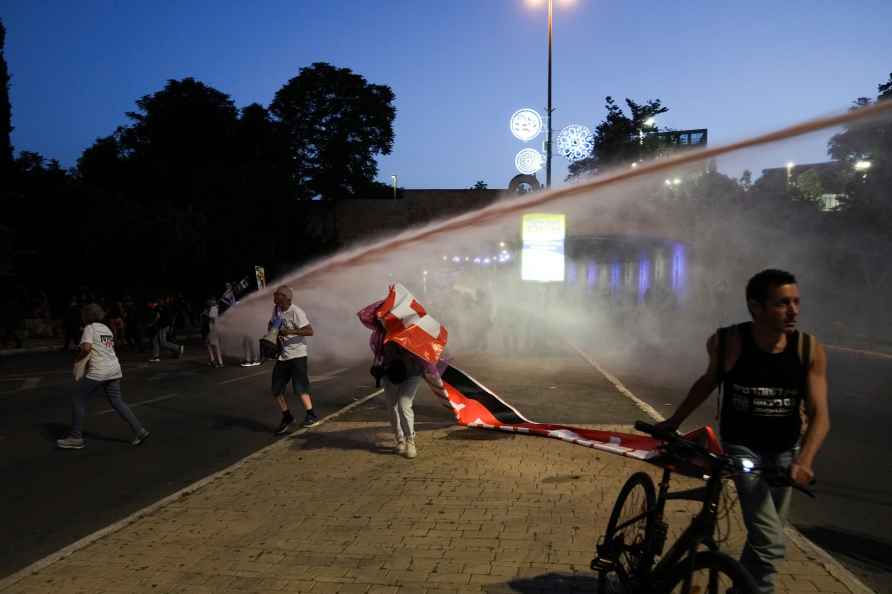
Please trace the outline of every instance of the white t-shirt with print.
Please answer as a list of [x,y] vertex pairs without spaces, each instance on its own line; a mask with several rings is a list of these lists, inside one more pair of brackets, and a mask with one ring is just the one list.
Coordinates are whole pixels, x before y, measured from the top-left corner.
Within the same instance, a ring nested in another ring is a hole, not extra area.
[[114,334],[106,325],[97,322],[89,324],[84,328],[80,343],[88,343],[92,346],[86,378],[96,381],[105,381],[122,378],[122,372],[120,364],[114,350]]
[[[310,323],[304,311],[293,303],[286,311],[280,311],[278,307],[274,308],[274,321],[278,318],[283,324],[279,327],[290,330],[295,330],[310,325]],[[307,337],[296,335],[290,335],[281,340],[282,350],[277,360],[283,361],[308,356]]]

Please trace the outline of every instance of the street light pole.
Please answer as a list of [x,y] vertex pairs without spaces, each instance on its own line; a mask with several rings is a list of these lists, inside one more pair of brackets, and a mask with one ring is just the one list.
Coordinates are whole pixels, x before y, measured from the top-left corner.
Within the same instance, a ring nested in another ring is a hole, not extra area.
[[547,125],[546,148],[546,190],[551,187],[552,136],[552,36],[553,14],[553,0],[548,0],[547,5],[547,27],[548,31],[547,35],[548,53],[547,78]]

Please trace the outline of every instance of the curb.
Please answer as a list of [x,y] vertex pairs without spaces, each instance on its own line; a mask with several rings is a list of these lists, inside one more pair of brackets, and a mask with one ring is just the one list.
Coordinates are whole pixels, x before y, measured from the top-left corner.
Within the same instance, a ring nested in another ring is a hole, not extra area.
[[[34,574],[84,548],[106,536],[113,534],[149,515],[184,497],[196,492],[216,480],[226,476],[244,465],[261,458],[271,452],[289,445],[289,439],[307,432],[313,428],[301,428],[233,464],[191,484],[136,512],[71,544],[56,552],[51,554],[0,580],[0,591],[4,591],[28,576]],[[320,419],[320,425],[332,420],[359,406],[384,392],[382,388]]]
[[[801,549],[811,553],[817,558],[817,562],[852,592],[858,594],[877,594],[828,552],[806,537],[793,526],[789,524],[783,529],[788,538]],[[654,408],[637,397],[623,385],[621,381],[601,367],[597,362],[582,351],[570,340],[565,339],[566,343],[583,359],[587,362],[606,378],[622,394],[632,400],[635,405],[658,422],[664,420],[663,416]]]

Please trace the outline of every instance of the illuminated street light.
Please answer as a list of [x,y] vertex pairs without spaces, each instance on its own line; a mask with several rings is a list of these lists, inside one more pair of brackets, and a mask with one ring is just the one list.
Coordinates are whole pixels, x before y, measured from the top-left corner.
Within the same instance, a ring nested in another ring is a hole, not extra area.
[[674,178],[672,181],[673,185],[678,185],[681,183],[681,179],[679,178]]
[[872,166],[872,162],[868,160],[858,160],[854,165],[854,169],[859,172],[866,171]]
[[[551,187],[552,136],[552,48],[553,26],[553,0],[545,0],[547,7],[547,121],[546,136],[545,143],[546,189]],[[541,5],[542,0],[527,0],[528,6],[533,6],[537,7]],[[572,4],[571,0],[564,0],[560,3],[564,5]]]

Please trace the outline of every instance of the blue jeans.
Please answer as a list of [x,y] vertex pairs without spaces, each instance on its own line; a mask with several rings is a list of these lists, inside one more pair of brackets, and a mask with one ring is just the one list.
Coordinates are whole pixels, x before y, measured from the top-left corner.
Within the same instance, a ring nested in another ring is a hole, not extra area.
[[160,352],[162,348],[167,350],[175,355],[179,355],[180,350],[178,345],[167,340],[167,338],[170,328],[169,326],[165,326],[157,331],[153,340],[153,358],[157,358],[160,356]]
[[144,428],[128,406],[123,401],[121,396],[120,379],[105,381],[97,381],[84,377],[79,383],[78,388],[72,398],[72,425],[70,436],[76,438],[82,438],[83,420],[85,416],[87,402],[91,396],[101,388],[104,392],[111,406],[130,426],[136,435],[144,432]]
[[[785,542],[784,531],[791,498],[792,487],[772,487],[760,473],[738,475],[735,480],[743,518],[747,531],[747,538],[740,560],[756,581],[760,594],[772,594],[774,590],[774,578],[777,571],[775,564],[783,559],[785,554]],[[777,453],[754,450],[742,445],[723,443],[726,453],[736,458],[748,458],[759,468],[763,465],[789,467],[796,453],[795,449]]]

